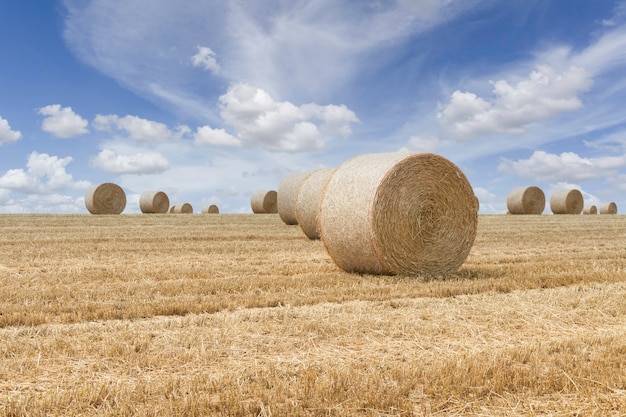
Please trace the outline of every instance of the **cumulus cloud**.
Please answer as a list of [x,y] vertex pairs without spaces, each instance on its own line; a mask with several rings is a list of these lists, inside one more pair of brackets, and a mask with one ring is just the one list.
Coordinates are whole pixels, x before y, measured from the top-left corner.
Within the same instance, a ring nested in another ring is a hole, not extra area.
[[22,136],[21,132],[12,130],[7,120],[1,117],[0,118],[0,145],[7,143],[15,142],[19,140]]
[[44,116],[46,116],[42,123],[42,129],[58,138],[69,138],[90,132],[87,130],[88,121],[84,119],[73,111],[71,107],[62,107],[58,104],[53,104],[38,109],[38,113]]
[[157,152],[142,152],[129,155],[125,155],[119,154],[115,151],[110,149],[103,149],[97,156],[92,159],[92,165],[105,171],[115,174],[157,174],[166,171],[169,167],[169,162],[165,157]]
[[93,123],[94,129],[101,131],[109,131],[116,130],[124,132],[132,139],[139,142],[152,143],[158,143],[180,139],[191,131],[187,125],[178,126],[175,130],[170,130],[167,125],[160,122],[153,121],[129,115],[122,117],[115,115],[97,115],[94,119]]
[[356,115],[345,106],[321,106],[314,103],[298,106],[286,101],[276,101],[265,90],[243,83],[232,84],[227,93],[220,97],[221,115],[225,123],[234,128],[238,133],[238,137],[241,142],[248,145],[258,145],[270,150],[290,151],[294,152],[321,149],[324,145],[327,138],[324,134],[331,135],[345,136],[351,133],[350,123],[358,122]]
[[26,170],[22,169],[12,169],[7,171],[4,175],[0,176],[0,189],[6,189],[25,193],[46,194],[65,189],[85,189],[91,185],[86,181],[75,181],[70,173],[66,173],[66,167],[73,159],[70,157],[61,158],[44,153],[32,152],[29,156],[27,163]]
[[529,124],[547,119],[560,113],[579,109],[583,106],[579,95],[591,87],[592,81],[590,73],[584,68],[573,66],[564,71],[560,72],[550,66],[538,65],[527,78],[512,85],[507,80],[500,80],[492,83],[494,96],[492,100],[484,99],[471,92],[456,91],[452,93],[450,100],[437,115],[443,130],[443,137],[459,140],[466,140],[482,135],[496,133],[522,134]]
[[223,129],[214,129],[207,125],[198,128],[194,137],[194,143],[199,146],[208,145],[216,146],[237,147],[241,146],[241,141],[227,132]]
[[434,152],[441,144],[441,140],[436,136],[431,136],[415,135],[409,139],[404,149],[412,151],[421,152]]
[[501,171],[513,173],[523,178],[552,183],[565,182],[581,182],[614,175],[620,169],[626,167],[626,155],[594,158],[584,158],[573,152],[564,152],[559,155],[547,153],[543,151],[536,151],[527,159],[522,159],[515,161],[504,159],[497,168]]
[[198,52],[191,58],[193,67],[199,67],[212,73],[216,75],[220,73],[220,67],[217,61],[216,56],[213,50],[209,47],[197,46]]

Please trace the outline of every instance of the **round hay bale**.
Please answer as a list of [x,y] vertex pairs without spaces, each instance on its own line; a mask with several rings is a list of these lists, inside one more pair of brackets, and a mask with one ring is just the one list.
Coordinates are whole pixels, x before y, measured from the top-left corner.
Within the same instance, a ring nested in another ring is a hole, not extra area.
[[320,214],[321,237],[325,247],[334,262],[345,271],[377,274],[438,275],[456,272],[468,255],[475,239],[478,219],[476,199],[471,185],[461,170],[449,160],[431,153],[418,153],[394,152],[356,156],[343,164],[331,176],[323,196]]
[[588,205],[590,206],[585,206],[583,209],[583,214],[590,215],[596,215],[597,213],[597,206],[593,205]]
[[187,203],[182,203],[184,204],[175,205],[170,209],[170,213],[177,214],[192,214],[193,212],[193,208],[191,204]]
[[258,214],[272,214],[277,213],[277,192],[273,190],[258,190],[252,195],[251,200],[251,206],[253,213]]
[[85,197],[85,203],[86,207],[91,214],[120,214],[125,209],[126,203],[126,195],[123,189],[117,184],[107,182],[94,186],[88,190]]
[[202,213],[207,214],[219,214],[219,209],[217,205],[213,204],[208,206],[207,206],[202,209]]
[[617,214],[618,209],[616,203],[612,202],[608,202],[610,203],[602,203],[600,206],[600,214]]
[[146,214],[157,213],[161,214],[163,213],[167,213],[170,206],[169,198],[165,192],[159,191],[145,191],[140,197],[139,203],[141,212]]
[[538,186],[528,186],[526,187],[517,187],[510,190],[507,197],[507,208],[509,214],[536,214],[534,215],[542,214],[545,208],[545,194]]
[[582,212],[584,204],[584,199],[582,193],[576,189],[560,189],[553,192],[550,199],[550,207],[553,214],[579,214]]
[[312,172],[302,183],[299,189],[296,200],[295,211],[296,220],[304,233],[311,239],[320,239],[320,234],[319,215],[321,207],[322,199],[325,188],[335,168],[324,168]]
[[298,191],[302,183],[313,171],[290,174],[284,177],[281,182],[278,189],[277,203],[278,213],[283,222],[288,225],[294,225],[298,224],[295,212],[295,207]]

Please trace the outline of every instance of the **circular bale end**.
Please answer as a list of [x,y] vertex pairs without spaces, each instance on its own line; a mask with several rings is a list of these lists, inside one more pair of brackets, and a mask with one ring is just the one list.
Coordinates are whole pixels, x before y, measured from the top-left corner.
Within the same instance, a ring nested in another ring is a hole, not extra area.
[[219,209],[217,205],[213,204],[208,206],[207,206],[202,209],[202,213],[207,214],[219,214]]
[[460,169],[446,158],[430,153],[415,154],[400,152],[368,154],[355,157],[341,165],[330,178],[323,196],[320,219],[322,240],[330,256],[337,265],[346,271],[379,274],[428,275],[443,275],[456,272],[467,257],[475,239],[478,219],[476,199],[471,185]]
[[277,192],[274,190],[259,190],[252,194],[251,201],[251,206],[253,213],[258,214],[273,214],[277,213]]
[[584,205],[584,199],[582,193],[576,189],[561,189],[553,192],[550,199],[550,207],[553,214],[579,214],[582,212]]
[[85,197],[85,203],[86,207],[91,214],[97,214],[101,215],[106,214],[118,214],[122,213],[126,205],[126,195],[123,189],[119,185],[108,182],[95,186],[88,190]]
[[588,205],[590,206],[585,206],[583,209],[583,214],[588,215],[595,215],[598,213],[597,206],[593,205]]
[[170,206],[169,198],[165,192],[159,191],[145,191],[140,197],[139,205],[142,213],[151,214],[156,213],[160,214],[167,213]]
[[308,171],[310,172],[295,173],[285,176],[280,183],[277,194],[277,202],[278,214],[283,222],[288,225],[294,225],[298,224],[295,212],[295,208],[297,196],[300,187],[303,182],[313,171]]
[[191,204],[187,203],[182,203],[184,204],[175,205],[170,209],[170,213],[177,214],[192,214],[193,212],[193,208]]
[[308,238],[313,239],[320,239],[320,234],[319,215],[321,208],[322,198],[327,184],[331,176],[336,168],[324,168],[312,172],[302,183],[298,191],[295,208],[296,221]]
[[608,202],[610,203],[604,203],[600,205],[600,214],[617,214],[618,209],[616,203],[612,202]]
[[545,208],[545,194],[538,186],[528,186],[526,187],[517,187],[510,190],[507,197],[507,205],[508,213],[513,214],[520,214],[537,215],[542,214]]

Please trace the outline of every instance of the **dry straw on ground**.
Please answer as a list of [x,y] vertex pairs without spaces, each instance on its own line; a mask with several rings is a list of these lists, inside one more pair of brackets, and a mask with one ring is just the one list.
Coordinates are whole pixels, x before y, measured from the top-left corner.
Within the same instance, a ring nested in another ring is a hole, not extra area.
[[320,219],[322,239],[327,250],[334,262],[345,271],[381,274],[431,275],[448,274],[457,271],[468,255],[475,239],[478,215],[475,196],[469,181],[458,167],[443,157],[428,153],[416,154],[397,152],[393,153],[369,154],[358,156],[344,163],[335,171],[327,185],[323,198]]
[[579,214],[582,212],[584,204],[584,199],[582,193],[576,189],[561,189],[553,192],[550,199],[550,207],[553,214]]
[[545,194],[538,186],[528,186],[526,187],[517,187],[510,190],[507,199],[507,208],[509,214],[536,214],[534,215],[542,214],[545,208]]
[[155,213],[160,214],[167,213],[170,206],[169,198],[165,192],[161,191],[147,191],[141,194],[139,205],[142,213],[151,214]]
[[602,203],[600,206],[600,214],[617,214],[618,209],[616,203],[612,202],[608,202],[610,203]]
[[191,204],[189,203],[185,203],[181,204],[175,205],[170,209],[170,213],[177,214],[192,214],[193,212],[193,208]]
[[583,214],[597,215],[597,206],[593,205],[588,205],[590,206],[585,206],[583,210]]
[[303,182],[298,192],[297,196],[295,209],[296,219],[303,232],[311,239],[320,239],[320,234],[319,215],[321,207],[322,199],[325,188],[335,168],[324,168],[312,172]]
[[207,214],[219,214],[219,209],[217,205],[213,204],[202,208],[202,213]]
[[126,205],[126,195],[123,189],[117,184],[106,182],[108,183],[102,183],[89,189],[85,197],[85,203],[86,207],[91,214],[118,214],[122,213]]
[[251,200],[251,206],[253,213],[258,214],[272,214],[277,213],[277,192],[274,190],[266,190],[262,189],[257,191],[252,195]]
[[303,182],[313,171],[307,171],[309,172],[295,173],[285,176],[282,180],[279,186],[277,200],[278,214],[283,222],[288,225],[294,225],[298,224],[295,212],[295,208],[298,191]]

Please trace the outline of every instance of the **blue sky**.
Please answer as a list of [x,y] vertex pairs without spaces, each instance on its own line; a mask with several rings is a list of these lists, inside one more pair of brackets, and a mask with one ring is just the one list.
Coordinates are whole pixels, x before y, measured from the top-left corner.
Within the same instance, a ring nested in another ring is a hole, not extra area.
[[588,205],[612,201],[626,208],[626,1],[550,0],[358,0],[264,0],[172,2],[168,0],[0,0],[0,211],[4,213],[87,213],[83,200],[89,186],[103,182],[117,182],[127,192],[126,214],[139,212],[138,199],[143,190],[167,191],[172,204],[190,202],[196,212],[208,204],[218,204],[222,213],[250,213],[250,197],[257,189],[277,189],[281,179],[289,173],[336,166],[357,154],[401,150],[437,152],[453,161],[465,172],[481,202],[481,213],[504,213],[509,189],[532,184],[543,188],[548,201],[553,189],[580,188]]

